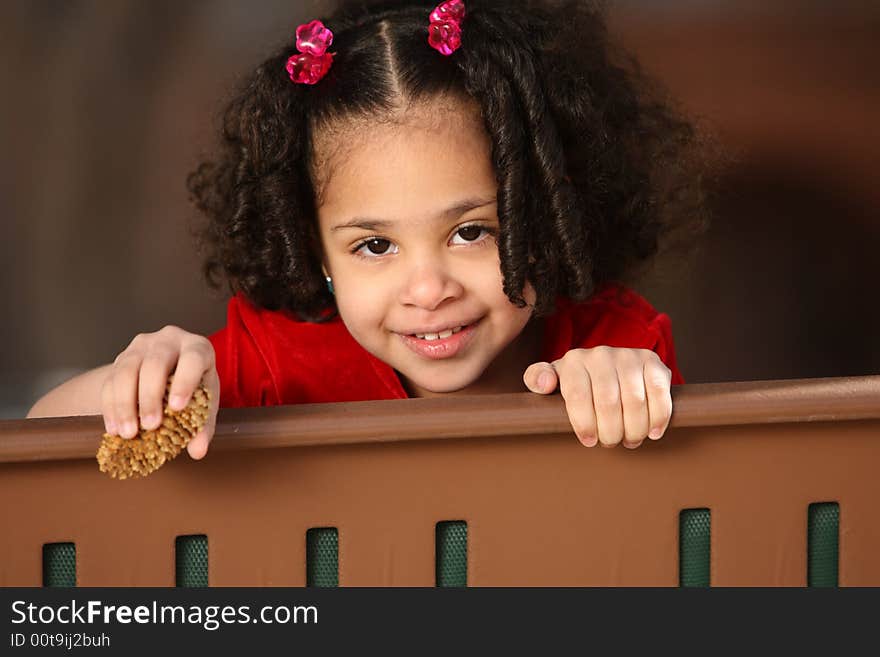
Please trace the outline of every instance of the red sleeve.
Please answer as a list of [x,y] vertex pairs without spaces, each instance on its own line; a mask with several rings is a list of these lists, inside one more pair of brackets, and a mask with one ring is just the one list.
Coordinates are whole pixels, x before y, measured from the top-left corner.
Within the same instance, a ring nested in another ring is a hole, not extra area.
[[208,337],[214,348],[220,384],[220,407],[250,407],[278,404],[276,390],[270,371],[253,335],[249,331],[243,320],[241,302],[237,296],[229,301],[227,311],[227,326]]
[[577,348],[587,349],[602,345],[611,347],[648,349],[654,351],[672,372],[672,385],[685,383],[677,365],[670,319],[666,314],[657,312],[641,295],[620,285],[608,285],[602,289],[588,302],[576,304],[566,300],[559,300],[556,314],[548,319],[544,353],[548,362],[561,358],[567,351]]

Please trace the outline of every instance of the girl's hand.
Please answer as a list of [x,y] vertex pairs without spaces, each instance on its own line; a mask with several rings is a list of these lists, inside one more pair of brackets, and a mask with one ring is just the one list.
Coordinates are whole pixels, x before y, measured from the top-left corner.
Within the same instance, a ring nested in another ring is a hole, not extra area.
[[107,432],[127,439],[138,435],[138,423],[143,429],[150,430],[160,427],[163,416],[163,400],[169,375],[175,372],[169,396],[169,407],[175,411],[183,409],[202,380],[212,396],[207,423],[188,444],[187,449],[192,459],[204,458],[214,432],[219,402],[219,378],[216,370],[214,349],[208,338],[187,332],[175,326],[167,326],[155,333],[141,334],[135,337],[127,348],[117,356],[101,390],[101,406]]
[[551,363],[544,362],[534,363],[526,369],[523,379],[529,390],[542,394],[551,394],[558,386],[564,399],[571,424],[581,443],[590,448],[600,442],[605,447],[613,447],[621,442],[628,448],[638,448],[646,436],[654,440],[661,438],[669,423],[672,411],[672,403],[670,391],[672,373],[654,352],[649,350],[601,346],[589,349],[574,349],[567,352],[564,357]]

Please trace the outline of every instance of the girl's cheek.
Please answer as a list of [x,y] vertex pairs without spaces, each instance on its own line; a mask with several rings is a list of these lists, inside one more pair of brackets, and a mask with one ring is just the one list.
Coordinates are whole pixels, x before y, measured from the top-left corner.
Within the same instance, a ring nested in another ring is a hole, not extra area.
[[337,307],[344,322],[357,329],[367,325],[375,323],[376,319],[381,318],[383,305],[381,298],[376,290],[367,286],[360,287],[355,284],[348,288],[344,294],[337,296]]

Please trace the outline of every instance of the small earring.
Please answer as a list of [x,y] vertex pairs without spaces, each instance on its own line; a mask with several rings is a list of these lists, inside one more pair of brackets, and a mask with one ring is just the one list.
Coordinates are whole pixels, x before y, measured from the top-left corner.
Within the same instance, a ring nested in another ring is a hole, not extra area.
[[331,295],[335,295],[334,288],[333,286],[331,277],[327,276],[325,278],[327,286],[328,289]]

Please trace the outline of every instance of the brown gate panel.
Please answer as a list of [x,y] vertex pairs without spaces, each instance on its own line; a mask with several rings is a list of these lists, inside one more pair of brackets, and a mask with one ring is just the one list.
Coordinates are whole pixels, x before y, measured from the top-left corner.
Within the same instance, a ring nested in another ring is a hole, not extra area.
[[880,585],[880,478],[880,376],[679,386],[673,389],[675,412],[668,435],[636,450],[583,448],[571,433],[561,398],[524,394],[222,410],[210,455],[199,463],[182,456],[145,479],[116,481],[99,472],[94,456],[103,426],[99,417],[0,421],[0,586],[41,586],[43,544],[72,541],[76,547],[76,579],[79,586],[175,586],[175,539],[187,535],[207,536],[209,585],[306,585],[306,533],[310,528],[336,527],[340,586],[435,586],[435,525],[452,520],[467,522],[467,585],[675,586],[679,584],[679,515],[684,508],[711,510],[711,585],[803,585],[807,584],[807,516],[811,503],[836,502],[839,506],[839,585]]

